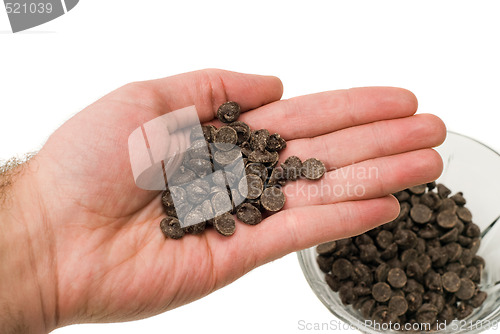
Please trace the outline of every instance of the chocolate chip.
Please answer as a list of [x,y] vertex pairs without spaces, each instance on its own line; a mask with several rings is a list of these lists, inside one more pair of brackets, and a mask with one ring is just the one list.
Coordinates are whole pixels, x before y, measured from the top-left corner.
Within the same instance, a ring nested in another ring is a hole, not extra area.
[[418,236],[423,239],[431,239],[435,238],[439,236],[440,232],[436,227],[436,226],[429,224],[425,225],[418,231]]
[[470,249],[463,249],[462,252],[459,262],[466,266],[470,265],[474,256]]
[[397,245],[402,249],[405,249],[412,248],[416,245],[417,239],[417,237],[415,233],[409,230],[405,229],[402,229],[395,232],[394,236],[394,240]]
[[264,190],[261,197],[261,204],[264,209],[274,212],[278,211],[284,207],[285,201],[285,197],[281,189],[277,187],[269,187]]
[[423,273],[424,274],[421,267],[420,266],[416,261],[412,261],[411,263],[410,261],[406,267],[406,273],[407,277],[414,278],[419,281],[421,281],[423,277]]
[[458,208],[456,213],[458,217],[459,218],[464,222],[468,223],[472,222],[472,215],[470,211],[466,208],[465,207],[462,207]]
[[179,168],[172,176],[168,181],[169,185],[173,186],[178,185],[184,184],[194,180],[197,178],[196,174],[192,171],[184,166],[180,166]]
[[244,142],[246,142],[250,139],[250,135],[251,131],[249,127],[246,123],[239,121],[238,121],[228,124],[228,126],[234,129],[237,133],[237,140],[236,144],[240,145]]
[[461,235],[459,235],[457,239],[457,242],[463,247],[468,247],[470,244],[472,240],[472,238]]
[[184,202],[177,205],[176,206],[177,218],[182,219],[193,209],[193,204],[186,202]]
[[336,247],[336,243],[335,241],[331,241],[329,242],[323,243],[317,246],[316,248],[316,252],[321,255],[329,255],[333,253],[335,251]]
[[438,312],[436,306],[428,303],[425,303],[417,310],[416,315],[416,320],[421,323],[427,323],[431,324],[435,322],[437,318]]
[[224,151],[228,151],[235,148],[236,143],[237,145],[238,136],[236,130],[231,127],[227,126],[223,126],[215,132],[214,144],[217,149]]
[[213,165],[212,164],[209,160],[201,159],[192,159],[188,161],[187,166],[189,168],[196,173],[196,175],[200,177],[204,177],[212,173],[213,169]]
[[230,123],[236,121],[240,115],[241,109],[238,103],[231,101],[230,101],[223,104],[218,108],[217,113],[217,117],[221,122],[226,123]]
[[275,133],[268,138],[267,143],[266,149],[269,151],[280,151],[286,148],[286,142],[279,134]]
[[405,287],[403,287],[403,291],[406,293],[416,292],[415,293],[423,294],[425,290],[423,285],[418,282],[414,279],[408,279],[407,283]]
[[282,170],[283,168],[285,178],[288,180],[295,180],[300,177],[302,170],[302,164],[301,159],[295,156],[291,156],[286,159],[284,163],[281,164]]
[[403,190],[393,194],[399,202],[403,202],[409,199],[410,197],[409,193],[407,191]]
[[403,264],[403,266],[407,266],[409,262],[412,262],[416,261],[419,255],[419,253],[414,249],[406,249],[408,250],[404,250],[401,255],[401,260]]
[[203,232],[206,226],[205,218],[204,217],[203,213],[197,210],[193,210],[186,214],[185,218],[183,220],[181,225],[186,233],[194,234],[198,234]]
[[209,182],[205,181],[201,179],[196,179],[186,186],[187,199],[194,204],[199,204],[203,202],[203,201],[207,199],[211,189]]
[[163,206],[168,207],[173,206],[174,204],[170,188],[168,188],[164,191],[163,192],[161,198]]
[[240,146],[241,152],[244,156],[248,157],[251,153],[253,150],[251,148],[250,144],[247,142],[243,142]]
[[389,300],[391,296],[391,288],[387,283],[379,282],[375,284],[374,285],[372,289],[372,295],[375,300],[379,302],[385,302]]
[[[227,151],[219,151],[215,152],[214,157],[214,161],[218,164],[222,166],[229,165],[233,163],[238,159],[241,158],[241,152],[239,148],[233,146],[234,148]],[[220,143],[219,146],[224,145],[232,146],[232,144],[226,144]]]
[[[241,205],[237,211],[237,218],[244,223],[250,225],[254,225],[259,224],[262,220],[262,215],[260,211],[254,206],[248,203],[245,203]],[[322,253],[325,254],[327,253]]]
[[420,204],[415,204],[417,205],[414,205],[410,212],[411,217],[415,223],[423,224],[429,222],[431,218],[432,214],[432,210],[428,207],[424,205]]
[[279,157],[279,156],[277,152],[262,151],[258,150],[254,150],[248,155],[248,159],[253,162],[265,163],[269,164],[273,164],[278,161]]
[[398,316],[400,316],[406,313],[408,309],[408,304],[404,296],[394,296],[390,298],[388,305],[389,312],[396,314]]
[[457,207],[456,203],[451,199],[450,198],[446,198],[446,199],[441,200],[441,204],[439,207],[438,211],[441,212],[446,211],[450,211],[454,213],[456,213]]
[[336,277],[341,280],[344,280],[352,276],[353,271],[353,267],[351,262],[350,261],[346,259],[341,258],[336,260],[335,260],[332,266],[332,275]]
[[432,270],[429,270],[424,277],[425,285],[429,290],[437,291],[441,291],[442,289],[442,279],[440,274]]
[[331,274],[327,274],[326,276],[325,274],[325,280],[328,285],[334,292],[338,292],[341,286],[341,282],[338,278]]
[[354,243],[358,246],[363,245],[368,245],[368,244],[372,245],[374,244],[373,240],[369,235],[365,234],[362,234],[357,236],[356,235]]
[[439,314],[438,317],[438,321],[440,321],[442,323],[446,323],[448,324],[452,322],[454,318],[454,313],[453,308],[449,305],[445,305],[443,309]]
[[430,249],[429,248],[428,254],[431,258],[434,267],[436,268],[444,266],[447,262],[448,260],[448,256],[446,252],[441,249],[441,247],[435,247]]
[[420,254],[425,252],[426,248],[426,243],[424,239],[422,238],[417,238],[417,242],[415,248],[416,251]]
[[350,284],[342,284],[338,292],[341,301],[344,305],[348,305],[352,304],[355,300],[356,296],[353,290],[352,282],[347,282]]
[[303,162],[302,167],[302,175],[308,179],[311,180],[317,180],[322,177],[325,173],[326,169],[323,163],[319,160],[314,158],[310,158]]
[[372,314],[372,317],[375,322],[382,323],[394,323],[399,322],[399,320],[397,316],[389,311],[387,306],[384,305],[380,305],[375,308]]
[[414,194],[420,195],[425,193],[425,192],[427,188],[427,184],[423,184],[419,185],[408,188],[408,190]]
[[360,251],[359,258],[360,256],[361,261],[365,262],[366,263],[370,262],[378,258],[378,254],[377,247],[373,244],[363,244],[358,247]]
[[326,256],[320,255],[316,258],[316,261],[321,271],[322,271],[325,273],[329,273],[331,270],[334,259],[334,258],[330,256]]
[[472,254],[476,254],[479,249],[479,248],[481,245],[481,239],[477,238],[473,238],[469,246],[469,248]]
[[211,202],[216,215],[220,215],[231,210],[232,208],[231,200],[227,192],[228,191],[221,191],[212,195]]
[[375,269],[375,280],[379,282],[385,282],[387,279],[388,273],[390,269],[389,265],[383,262]]
[[208,200],[206,200],[196,208],[197,210],[201,211],[207,223],[211,223],[211,220],[214,216],[214,211],[210,200],[206,199]]
[[459,233],[457,227],[455,227],[453,228],[441,236],[439,239],[442,243],[448,243],[457,241]]
[[183,237],[185,233],[181,227],[180,223],[178,219],[174,217],[168,217],[161,220],[160,225],[161,230],[166,237],[173,239],[179,239]]
[[465,267],[464,265],[458,262],[453,262],[455,263],[451,263],[446,266],[446,270],[449,272],[453,272],[460,276]]
[[252,174],[247,174],[246,178],[242,178],[238,185],[238,189],[241,195],[247,198],[252,199],[257,199],[262,194],[263,190],[263,184],[262,180],[259,176]]
[[480,236],[480,230],[479,226],[473,223],[469,223],[464,229],[464,232],[465,236],[472,238],[476,238]]
[[423,273],[425,273],[431,268],[432,262],[430,257],[426,254],[420,254],[417,259],[417,263],[419,264],[421,268]]
[[369,299],[363,303],[361,307],[361,312],[365,318],[370,318],[372,314],[376,304],[376,301],[373,299]]
[[473,281],[474,282],[478,282],[479,280],[479,276],[480,276],[477,268],[473,266],[467,266],[463,271],[461,276],[463,277],[461,278],[467,278]]
[[416,312],[420,307],[422,305],[423,299],[422,294],[420,293],[415,292],[411,292],[407,294],[405,298],[407,302],[408,306],[408,311],[412,312]]
[[439,213],[437,217],[437,224],[443,228],[449,229],[453,228],[456,224],[458,220],[457,215],[451,211],[444,211],[440,213]]
[[385,249],[393,242],[393,235],[390,231],[384,230],[383,230],[379,232],[376,238],[377,243],[380,248]]
[[473,311],[473,310],[472,306],[471,306],[466,303],[462,302],[458,304],[458,305],[456,313],[457,319],[461,320],[469,316]]
[[393,268],[388,272],[388,276],[387,280],[392,287],[397,288],[401,288],[406,284],[407,280],[406,274],[405,273],[402,269],[398,268]]
[[454,262],[459,260],[462,254],[462,248],[458,243],[452,242],[453,243],[449,243],[445,246],[444,247],[444,251],[447,253],[449,262]]
[[224,236],[230,236],[234,234],[235,232],[235,221],[233,216],[229,213],[224,213],[224,214],[214,218],[214,227],[216,231],[220,234]]
[[460,281],[460,285],[459,290],[455,292],[455,296],[460,299],[463,300],[467,300],[473,297],[473,296],[475,292],[475,285],[473,281],[467,278],[461,278]]
[[245,170],[246,175],[247,175],[251,174],[256,175],[262,179],[262,183],[266,181],[268,177],[268,172],[267,168],[264,164],[260,163],[250,163],[246,165]]
[[397,218],[395,220],[398,222],[407,219],[408,216],[410,212],[411,207],[409,203],[405,202],[401,203],[400,204],[400,211]]
[[192,143],[191,142],[191,146],[188,150],[186,155],[187,155],[189,159],[198,159],[211,160],[211,156],[209,148],[207,145],[207,141],[203,139],[199,140],[197,140]]
[[448,197],[451,193],[451,190],[442,184],[437,184],[437,190],[440,197],[444,199]]
[[384,250],[380,253],[381,260],[382,259],[387,261],[388,260],[389,260],[397,255],[398,250],[398,246],[396,243],[392,243]]
[[420,204],[422,204],[434,210],[438,208],[441,204],[441,200],[438,194],[437,194],[433,192],[429,192],[421,196],[420,200]]
[[373,277],[371,268],[364,264],[358,262],[353,266],[353,270],[352,277],[353,281],[360,284],[364,286],[371,286],[371,285],[373,281]]
[[483,268],[485,267],[485,260],[481,256],[475,255],[472,260],[472,265]]
[[462,192],[459,192],[454,195],[450,197],[457,205],[462,206],[466,204],[466,201],[464,197]]
[[483,304],[487,297],[487,293],[483,291],[479,291],[473,298],[469,300],[469,303],[472,307],[477,308],[481,306]]
[[273,168],[267,184],[270,186],[280,185],[284,185],[286,181],[285,177],[284,176],[284,172],[282,168],[280,167],[275,167],[277,168]]
[[252,131],[250,136],[250,140],[249,142],[252,149],[252,150],[257,151],[265,151],[267,144],[267,142],[270,136],[269,131],[265,129],[261,129],[261,130]]
[[454,272],[447,272],[442,276],[442,280],[443,288],[447,291],[453,293],[457,292],[459,290],[460,286],[460,277]]

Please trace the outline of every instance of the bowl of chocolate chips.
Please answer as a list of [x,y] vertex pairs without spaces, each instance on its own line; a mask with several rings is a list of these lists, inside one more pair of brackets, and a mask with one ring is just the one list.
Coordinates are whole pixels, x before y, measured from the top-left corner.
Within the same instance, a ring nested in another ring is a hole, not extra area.
[[395,220],[356,236],[329,242],[298,252],[299,263],[310,286],[319,299],[337,318],[365,333],[380,333],[406,331],[417,332],[460,333],[477,333],[489,330],[498,330],[500,318],[500,225],[500,182],[500,155],[489,147],[469,137],[449,131],[446,141],[436,149],[443,158],[444,170],[440,178],[434,182],[415,186],[394,194],[400,204],[400,214]]

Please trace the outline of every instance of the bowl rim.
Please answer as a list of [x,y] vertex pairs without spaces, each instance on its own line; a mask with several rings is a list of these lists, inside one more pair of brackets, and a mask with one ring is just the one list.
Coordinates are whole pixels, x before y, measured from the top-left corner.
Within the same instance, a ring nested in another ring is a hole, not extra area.
[[[467,135],[450,130],[447,130],[447,133],[450,134],[456,135],[460,137],[463,137],[470,140],[475,142],[480,145],[483,146],[494,153],[498,156],[500,157],[500,153],[490,146],[468,135]],[[442,144],[438,146],[435,148],[439,148]],[[448,137],[448,135],[445,140],[445,142]]]

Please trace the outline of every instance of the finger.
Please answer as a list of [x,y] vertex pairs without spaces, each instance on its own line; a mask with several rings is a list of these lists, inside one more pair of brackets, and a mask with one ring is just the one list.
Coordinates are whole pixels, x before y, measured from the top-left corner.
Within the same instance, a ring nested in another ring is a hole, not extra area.
[[430,148],[391,156],[383,157],[365,161],[328,172],[321,180],[314,182],[302,179],[288,184],[282,188],[286,198],[285,209],[303,206],[332,204],[344,201],[365,199],[382,197],[387,195],[412,186],[429,182],[438,178],[442,171],[443,163],[439,154]]
[[319,159],[324,162],[328,171],[351,164],[370,159],[438,146],[443,142],[446,136],[446,129],[444,123],[436,116],[429,114],[420,114],[409,117],[398,119],[381,121],[345,129],[317,137],[293,140],[287,143],[287,148],[279,153],[283,160],[292,155],[298,156],[303,161],[311,157]]
[[243,111],[254,109],[266,104],[279,100],[283,92],[283,87],[281,82],[277,77],[245,74],[214,69],[207,69],[155,80],[132,83],[126,91],[128,100],[142,104],[152,109],[160,109],[165,113],[193,105],[196,106],[201,122],[205,122],[213,119],[219,106],[223,103],[229,101],[235,101],[239,103]]
[[418,103],[413,93],[404,89],[388,87],[367,87],[325,92],[298,97],[286,100],[277,101],[242,115],[241,120],[249,124],[252,129],[266,128],[271,132],[279,133],[285,139],[307,138],[317,136],[353,126],[382,120],[405,117],[412,115],[416,112]]
[[399,205],[393,195],[381,198],[317,206],[308,206],[282,211],[268,218],[256,226],[245,226],[245,224],[238,224],[238,230],[233,237],[238,245],[237,249],[229,254],[234,258],[241,257],[252,260],[252,267],[268,262],[291,252],[310,247],[323,242],[344,238],[357,235],[396,218],[399,212]]

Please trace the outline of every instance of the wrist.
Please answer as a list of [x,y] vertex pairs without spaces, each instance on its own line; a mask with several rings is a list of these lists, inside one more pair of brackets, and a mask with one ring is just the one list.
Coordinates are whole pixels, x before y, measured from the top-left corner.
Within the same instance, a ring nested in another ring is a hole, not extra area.
[[56,257],[54,238],[51,228],[44,217],[42,202],[38,191],[39,187],[33,175],[33,170],[37,160],[33,160],[23,165],[16,167],[17,170],[7,189],[4,189],[4,195],[0,205],[0,222],[2,229],[0,236],[0,289],[0,333],[47,333],[57,327],[57,294]]

